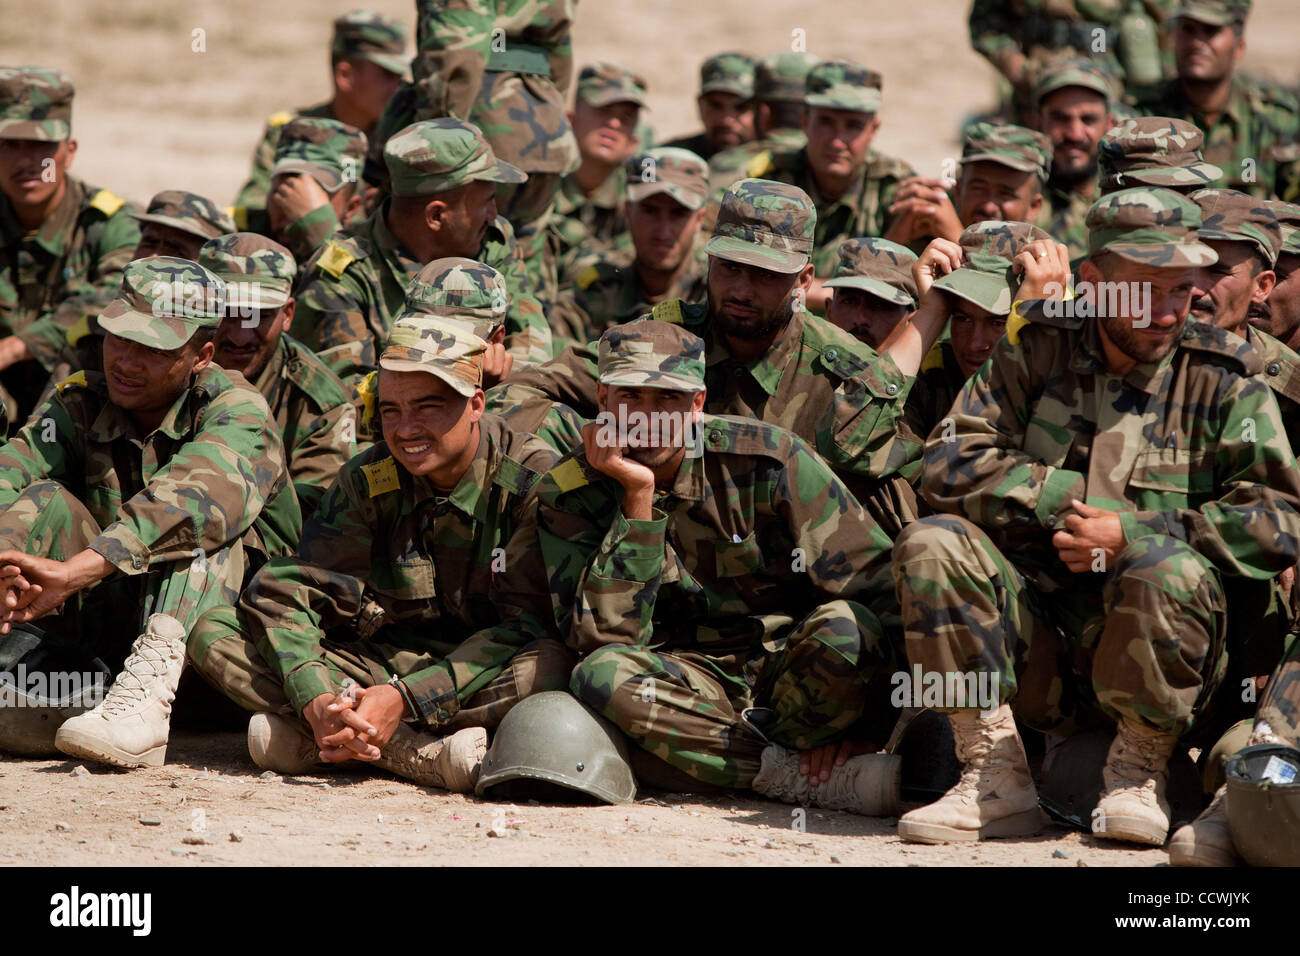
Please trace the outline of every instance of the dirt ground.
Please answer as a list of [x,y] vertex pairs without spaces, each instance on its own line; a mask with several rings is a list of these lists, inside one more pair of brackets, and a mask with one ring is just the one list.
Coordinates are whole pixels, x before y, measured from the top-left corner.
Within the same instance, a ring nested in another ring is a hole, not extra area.
[[561,865],[672,866],[684,865],[1011,866],[1153,866],[1167,861],[1163,849],[1128,850],[1055,825],[1033,839],[938,847],[903,844],[895,834],[894,821],[809,809],[799,831],[791,806],[737,795],[642,794],[638,803],[622,806],[567,806],[494,803],[423,788],[367,767],[288,778],[261,774],[248,758],[242,734],[175,733],[164,768],[124,771],[71,760],[0,759],[0,865],[83,866],[221,865]]
[[[429,791],[394,778],[356,771],[264,780],[248,759],[241,734],[176,733],[164,768],[123,772],[71,761],[0,758],[0,863],[25,865],[544,864],[680,865],[684,864],[1152,866],[1166,861],[1162,850],[1124,850],[1057,826],[1035,839],[948,847],[909,846],[897,840],[892,822],[834,812],[808,811],[803,832],[792,828],[791,807],[738,797],[688,797],[666,794],[623,807],[508,806]],[[80,145],[74,172],[142,204],[162,188],[186,188],[228,203],[238,188],[267,114],[319,101],[328,94],[328,21],[360,0],[193,0],[0,0],[0,61],[63,67],[78,84],[73,130]],[[797,5],[769,0],[581,0],[574,40],[577,63],[613,58],[643,73],[649,81],[650,119],[661,139],[695,129],[693,98],[700,60],[725,48],[767,53],[790,48],[793,31],[802,30],[811,53],[848,56],[883,72],[885,103],[877,147],[936,175],[944,158],[953,154],[962,118],[993,104],[993,72],[968,46],[965,22],[970,0],[925,0],[905,9],[893,0],[813,0]],[[1257,0],[1248,32],[1247,68],[1290,84],[1297,82],[1294,38],[1300,31],[1300,5],[1293,0]],[[365,0],[365,5],[413,23],[411,0]],[[201,29],[204,51],[195,53],[195,31]],[[494,825],[510,835],[489,837]]]

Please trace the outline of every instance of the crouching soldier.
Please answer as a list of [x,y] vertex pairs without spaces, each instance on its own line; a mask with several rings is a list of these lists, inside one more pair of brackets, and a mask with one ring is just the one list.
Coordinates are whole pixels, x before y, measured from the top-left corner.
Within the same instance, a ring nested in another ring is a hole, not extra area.
[[[127,264],[120,292],[97,318],[104,333],[104,373],[80,372],[61,384],[54,395],[0,451],[0,583],[6,592],[0,652],[31,643],[75,644],[86,661],[98,658],[119,674],[98,706],[63,722],[48,720],[36,737],[21,708],[0,708],[0,749],[29,754],[62,753],[121,766],[159,766],[164,762],[171,706],[185,658],[185,639],[204,610],[237,599],[250,561],[290,552],[301,531],[301,516],[284,468],[282,446],[264,400],[237,374],[228,375],[213,363],[213,335],[224,313],[220,280],[193,262],[155,256]],[[26,639],[15,644],[15,625]]]
[[586,657],[573,673],[570,691],[621,728],[643,750],[700,783],[746,788],[780,799],[872,813],[870,758],[856,757],[837,766],[825,747],[845,740],[863,715],[867,680],[889,660],[885,627],[898,619],[889,574],[890,542],[824,462],[801,439],[773,425],[737,417],[706,415],[704,340],[675,324],[641,319],[606,331],[598,348],[598,403],[604,418],[584,428],[584,445],[551,470],[538,485],[540,541],[551,581],[561,595],[573,595],[570,644]]
[[538,560],[532,485],[558,458],[539,438],[510,430],[497,416],[483,415],[482,367],[485,345],[462,319],[406,312],[395,322],[379,362],[378,411],[383,440],[347,464],[307,523],[297,557],[271,561],[252,581],[236,607],[216,608],[201,621],[189,654],[203,677],[253,714],[248,731],[249,754],[258,766],[284,773],[303,773],[320,761],[363,760],[420,783],[466,793],[473,789],[488,733],[516,701],[536,691],[565,688],[574,658],[557,639],[548,582]]

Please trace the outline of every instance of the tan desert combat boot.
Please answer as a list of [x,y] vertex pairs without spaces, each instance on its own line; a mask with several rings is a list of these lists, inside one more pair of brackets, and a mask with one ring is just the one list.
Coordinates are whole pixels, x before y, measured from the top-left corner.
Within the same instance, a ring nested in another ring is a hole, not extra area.
[[400,722],[392,737],[381,749],[381,757],[375,762],[377,766],[420,784],[461,793],[473,792],[487,747],[488,735],[484,728],[466,728],[448,736],[440,737],[416,731]]
[[752,783],[752,789],[767,797],[785,802],[836,810],[843,810],[869,816],[892,816],[898,812],[900,789],[901,757],[887,754],[864,754],[849,759],[841,766],[833,767],[829,780],[811,787],[807,777],[799,772],[799,753],[770,743],[761,753],[761,770]]
[[86,713],[70,718],[57,731],[54,744],[62,753],[122,767],[162,766],[165,759],[172,703],[185,661],[185,628],[176,618],[163,614],[153,614],[147,619],[145,632],[136,639],[120,673],[110,687],[103,701]]
[[[1242,865],[1242,860],[1235,848],[1228,821],[1226,806],[1226,783],[1215,792],[1211,802],[1192,823],[1180,827],[1170,840],[1168,848],[1170,866],[1232,867]],[[1245,746],[1269,743],[1278,744],[1282,742],[1264,722],[1258,721]]]
[[1165,845],[1170,824],[1170,808],[1166,798],[1167,762],[1177,743],[1178,735],[1153,728],[1123,717],[1117,725],[1117,733],[1108,753],[1103,772],[1103,788],[1093,819],[1093,830],[1100,837],[1159,846]]
[[305,721],[268,712],[258,712],[250,719],[247,734],[247,744],[251,759],[259,768],[289,775],[305,773],[320,762],[319,750],[312,733]]
[[990,713],[973,710],[958,710],[948,714],[954,735],[956,756],[964,768],[958,783],[937,801],[904,814],[897,825],[900,838],[915,842],[934,844],[1036,834],[1047,822],[1040,808],[1022,741],[1019,737],[1010,706],[1004,702]]

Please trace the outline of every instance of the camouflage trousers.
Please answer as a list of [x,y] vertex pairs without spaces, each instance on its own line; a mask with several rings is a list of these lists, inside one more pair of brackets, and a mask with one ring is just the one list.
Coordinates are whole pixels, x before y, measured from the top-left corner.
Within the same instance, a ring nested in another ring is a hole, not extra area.
[[[1108,574],[1078,574],[1079,587],[1047,593],[1027,578],[976,525],[959,516],[943,515],[924,518],[906,527],[895,543],[893,571],[903,617],[907,659],[926,675],[996,674],[997,701],[1010,702],[1021,721],[1046,733],[1065,734],[1125,717],[1180,735],[1191,727],[1222,680],[1227,664],[1227,606],[1219,574],[1204,557],[1173,537],[1149,536],[1132,541],[1120,554]],[[940,710],[951,710],[964,705],[946,699]]]
[[[295,716],[295,711],[283,689],[282,682],[248,634],[235,606],[218,606],[205,613],[194,630],[187,647],[188,656],[196,671],[213,687],[246,710]],[[494,728],[514,705],[527,696],[547,690],[566,690],[576,656],[559,641],[540,639],[525,646],[497,676],[463,702],[456,714],[435,729],[449,733],[468,727]],[[343,644],[326,640],[322,642],[322,654],[333,672],[366,687],[386,683],[391,676],[402,677],[438,663],[431,655],[367,641]]]
[[[698,780],[722,787],[748,788],[760,769],[760,755],[769,741],[794,749],[812,748],[839,738],[862,716],[867,680],[887,655],[882,642],[867,636],[881,633],[878,623],[862,606],[845,600],[823,604],[791,628],[764,639],[764,655],[742,662],[691,651],[659,652],[643,646],[609,645],[589,654],[573,672],[570,691],[611,721],[646,751]],[[742,719],[751,707],[771,709],[770,720],[759,722]]]
[[1293,635],[1287,654],[1269,679],[1258,704],[1256,721],[1266,723],[1271,731],[1291,746],[1300,748],[1300,635]]
[[[196,553],[193,559],[164,564],[137,575],[116,574],[70,599],[58,612],[34,622],[46,633],[47,640],[74,644],[90,657],[99,657],[116,674],[149,615],[166,613],[181,622],[188,632],[206,609],[238,598],[245,566],[243,545],[239,541],[213,554]],[[102,531],[84,504],[56,481],[39,481],[26,488],[11,506],[0,513],[0,549],[13,549],[55,560],[66,560],[86,549]]]

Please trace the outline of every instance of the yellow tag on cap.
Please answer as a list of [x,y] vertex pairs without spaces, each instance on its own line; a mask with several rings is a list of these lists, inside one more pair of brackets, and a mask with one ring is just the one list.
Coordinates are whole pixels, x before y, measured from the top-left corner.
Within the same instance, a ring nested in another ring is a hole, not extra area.
[[70,387],[87,387],[87,379],[85,371],[83,370],[75,373],[59,383],[56,387],[60,392]]
[[317,262],[318,268],[336,278],[341,278],[343,273],[355,259],[354,255],[344,247],[332,240],[327,245],[326,249]]
[[550,473],[551,477],[562,492],[567,492],[588,484],[588,479],[577,459],[570,458],[552,469]]
[[369,494],[371,498],[399,489],[400,483],[395,462],[391,456],[378,462],[361,466],[367,480]]
[[108,190],[100,189],[90,201],[89,205],[110,217],[118,211],[124,204],[125,200]]

